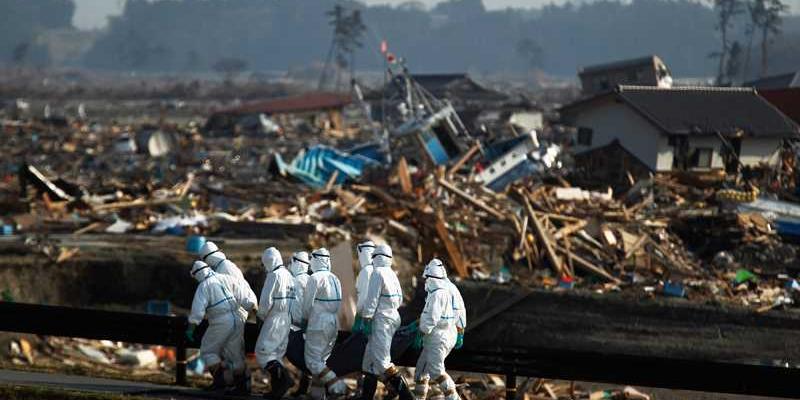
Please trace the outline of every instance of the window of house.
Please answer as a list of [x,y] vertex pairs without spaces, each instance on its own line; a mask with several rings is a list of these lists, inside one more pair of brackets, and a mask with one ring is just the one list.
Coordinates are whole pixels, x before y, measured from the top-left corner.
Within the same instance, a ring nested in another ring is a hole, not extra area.
[[578,134],[577,141],[579,145],[587,146],[591,146],[592,142],[593,130],[589,128],[582,127],[578,129]]
[[691,161],[691,168],[710,168],[712,164],[713,148],[696,148],[692,154]]

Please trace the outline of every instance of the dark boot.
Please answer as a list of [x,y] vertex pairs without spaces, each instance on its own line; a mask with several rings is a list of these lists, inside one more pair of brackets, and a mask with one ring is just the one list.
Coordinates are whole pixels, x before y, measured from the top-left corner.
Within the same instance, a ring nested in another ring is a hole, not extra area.
[[404,377],[399,373],[398,373],[386,379],[388,384],[394,392],[398,394],[400,400],[414,400],[414,396],[407,383]]
[[222,367],[218,366],[217,367],[208,371],[212,374],[213,380],[211,385],[205,388],[205,390],[210,391],[218,391],[226,389],[226,385],[224,377],[224,371]]
[[228,391],[227,393],[232,395],[241,396],[249,396],[251,392],[251,378],[248,373],[244,373],[237,376],[236,375],[233,389]]
[[378,378],[376,375],[364,372],[362,382],[362,389],[361,400],[374,400],[375,394],[377,388]]
[[297,389],[293,392],[291,394],[292,397],[298,397],[307,395],[311,384],[311,376],[307,373],[303,372],[301,378],[301,380]]
[[293,384],[293,380],[289,376],[285,368],[277,361],[271,361],[266,368],[270,375],[271,391],[265,394],[264,397],[271,400],[281,400],[285,394]]

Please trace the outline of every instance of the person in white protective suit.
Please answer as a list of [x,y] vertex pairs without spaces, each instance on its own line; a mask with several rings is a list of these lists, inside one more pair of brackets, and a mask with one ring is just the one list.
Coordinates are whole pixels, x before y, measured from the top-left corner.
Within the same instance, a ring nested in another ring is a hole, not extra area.
[[363,399],[373,400],[376,389],[378,379],[382,378],[384,382],[400,395],[400,400],[411,400],[413,396],[399,371],[391,361],[391,346],[393,337],[402,322],[398,311],[403,299],[402,290],[396,274],[392,269],[392,249],[387,245],[378,245],[372,255],[372,261],[374,268],[369,284],[361,312],[364,323],[364,333],[369,337],[362,363],[362,370],[364,374],[362,392]]
[[248,289],[242,286],[240,281],[227,275],[217,274],[203,261],[195,261],[190,273],[199,283],[193,299],[191,311],[188,320],[189,326],[185,334],[189,340],[194,340],[194,331],[204,318],[208,318],[209,326],[201,340],[200,356],[215,380],[209,389],[214,390],[229,388],[236,394],[247,394],[250,390],[249,376],[247,373],[244,354],[244,322],[239,311],[240,307],[249,312],[257,309],[257,304],[248,294]]
[[208,264],[214,272],[233,276],[238,279],[245,280],[242,272],[235,263],[227,259],[226,255],[219,248],[214,242],[207,241],[201,248],[199,253],[202,261]]
[[313,272],[309,279],[304,295],[303,308],[304,322],[300,325],[306,328],[306,338],[304,352],[304,356],[307,367],[314,377],[318,378],[325,387],[327,393],[334,395],[345,394],[346,386],[326,364],[333,348],[338,334],[338,325],[337,316],[341,303],[341,285],[339,280],[330,270],[331,263],[329,250],[322,248],[311,252],[310,266]]
[[291,309],[295,302],[296,297],[294,280],[290,272],[284,267],[280,253],[275,247],[269,247],[262,253],[262,262],[267,274],[261,293],[259,305],[258,318],[263,321],[255,350],[257,362],[270,376],[271,391],[263,397],[276,400],[281,398],[294,383],[283,365],[283,359],[287,350],[291,321]]
[[364,328],[362,314],[364,302],[366,298],[369,287],[370,280],[373,270],[372,259],[372,255],[375,249],[375,244],[371,241],[365,241],[357,246],[357,252],[360,269],[356,281],[356,287],[357,301],[355,321],[351,331],[355,333],[362,332]]
[[[303,332],[301,325],[304,318],[302,305],[305,291],[309,278],[310,268],[309,257],[308,253],[304,251],[294,253],[289,264],[289,270],[293,276],[295,288],[295,294],[296,300],[291,309],[292,325],[290,335],[290,340],[303,340]],[[296,391],[291,394],[292,397],[306,396],[311,382],[311,378],[306,371],[303,371],[300,382]],[[296,339],[291,338],[296,337]]]
[[447,279],[445,268],[438,259],[433,259],[426,267],[423,275],[426,279],[425,288],[427,293],[425,306],[420,318],[416,342],[417,346],[422,345],[422,351],[416,364],[415,379],[415,394],[417,399],[426,399],[430,381],[439,386],[447,400],[460,400],[454,381],[446,372],[444,360],[456,344],[457,334],[455,321],[457,316],[453,306],[453,296],[450,288],[451,283]]

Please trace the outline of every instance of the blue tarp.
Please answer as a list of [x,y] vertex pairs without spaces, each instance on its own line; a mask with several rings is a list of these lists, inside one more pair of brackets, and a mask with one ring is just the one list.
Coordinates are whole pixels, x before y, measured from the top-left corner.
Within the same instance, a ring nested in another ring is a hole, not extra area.
[[276,155],[276,161],[281,172],[294,176],[310,186],[317,188],[324,187],[336,170],[339,172],[335,184],[341,184],[347,181],[357,181],[366,167],[380,165],[377,161],[361,155],[345,153],[323,145],[317,145],[300,152],[288,165],[284,162],[280,155]]

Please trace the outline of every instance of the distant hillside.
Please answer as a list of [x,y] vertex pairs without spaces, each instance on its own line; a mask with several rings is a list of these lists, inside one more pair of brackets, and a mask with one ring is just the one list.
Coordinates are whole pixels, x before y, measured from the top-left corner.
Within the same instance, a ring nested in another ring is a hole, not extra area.
[[[409,3],[398,7],[380,6],[367,7],[354,1],[316,0],[283,1],[265,0],[166,1],[129,0],[123,15],[112,20],[108,34],[99,40],[85,58],[86,65],[98,68],[156,70],[208,70],[218,59],[234,57],[246,60],[250,68],[284,70],[289,67],[304,65],[323,59],[327,53],[331,32],[324,13],[338,3],[363,10],[364,19],[369,28],[356,60],[358,68],[380,68],[382,60],[377,52],[380,39],[387,39],[392,51],[408,59],[416,71],[523,71],[535,65],[550,73],[571,76],[580,65],[652,53],[662,55],[677,74],[708,75],[714,70],[706,55],[716,48],[713,11],[697,2],[684,0],[636,0],[627,4],[611,1],[600,1],[580,6],[549,6],[537,11],[507,10],[487,11],[480,0],[453,0],[440,4],[429,11]],[[539,46],[541,52],[520,51],[522,41]]]
[[45,66],[49,65],[51,60],[44,35],[51,30],[72,30],[72,18],[75,7],[71,0],[0,0],[0,64]]

